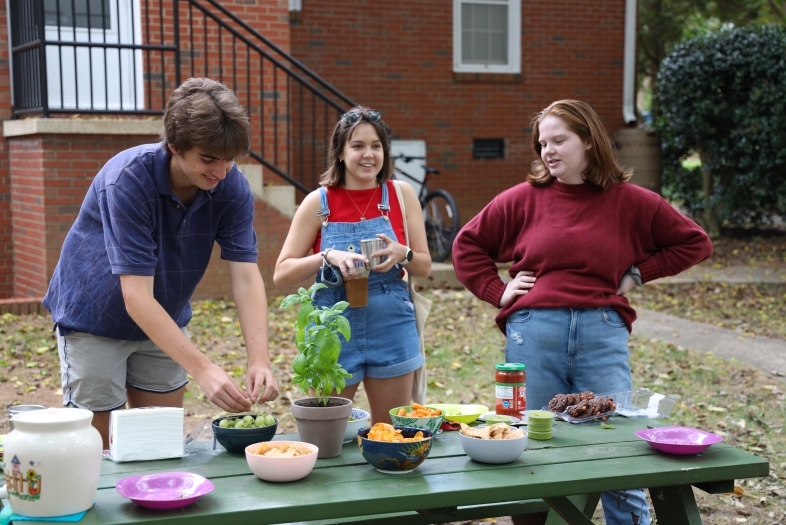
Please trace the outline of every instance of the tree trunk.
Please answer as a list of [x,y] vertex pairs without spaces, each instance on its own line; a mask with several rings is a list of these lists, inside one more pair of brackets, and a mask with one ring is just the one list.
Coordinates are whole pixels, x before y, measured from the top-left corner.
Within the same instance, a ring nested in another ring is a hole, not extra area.
[[786,21],[786,1],[779,2],[775,0],[767,0],[767,3],[774,15]]
[[717,213],[717,207],[712,205],[711,200],[713,192],[713,172],[708,167],[708,156],[704,153],[700,151],[700,156],[702,163],[701,171],[702,175],[703,199],[703,223],[702,225],[709,236],[714,238],[720,236],[720,225]]

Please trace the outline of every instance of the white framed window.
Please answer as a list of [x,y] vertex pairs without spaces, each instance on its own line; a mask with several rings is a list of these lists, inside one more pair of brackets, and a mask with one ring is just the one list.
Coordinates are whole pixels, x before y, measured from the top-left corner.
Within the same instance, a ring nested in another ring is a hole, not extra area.
[[[48,96],[49,107],[53,109],[72,109],[125,110],[144,109],[143,57],[140,49],[121,49],[94,47],[87,45],[46,45]],[[44,0],[45,36],[47,41],[64,42],[83,42],[89,44],[142,44],[140,0]]]
[[454,0],[453,12],[454,72],[521,73],[521,0]]
[[110,0],[89,0],[85,2],[75,2],[71,0],[44,0],[45,25],[50,26],[57,26],[73,28],[111,29],[111,13]]

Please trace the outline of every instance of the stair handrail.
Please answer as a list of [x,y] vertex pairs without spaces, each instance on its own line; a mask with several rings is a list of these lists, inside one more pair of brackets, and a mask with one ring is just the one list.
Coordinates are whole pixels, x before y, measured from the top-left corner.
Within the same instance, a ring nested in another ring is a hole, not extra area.
[[[189,3],[235,36],[252,49],[262,55],[292,78],[301,80],[302,85],[338,110],[345,109],[319,91],[314,86],[302,81],[298,74],[281,61],[259,46],[246,36],[240,33],[201,4],[196,0],[188,0]],[[316,73],[312,72],[305,66],[300,64],[319,85],[339,97],[342,101],[351,106],[357,105],[347,97],[320,78]],[[298,61],[279,48],[275,51],[291,62],[296,62]],[[253,36],[259,36],[268,44],[271,42],[257,32]],[[207,2],[213,4],[213,0],[207,0]],[[223,7],[217,6],[223,11]]]
[[[282,49],[278,46],[223,6],[215,0],[205,0],[210,4],[254,36],[262,41],[276,52],[282,56],[290,63],[295,66],[325,89],[329,91],[351,107],[357,106],[357,104],[324,80],[317,74],[301,62]],[[280,62],[275,61],[281,65],[283,69],[287,69]],[[273,60],[274,60],[270,55],[266,55]]]

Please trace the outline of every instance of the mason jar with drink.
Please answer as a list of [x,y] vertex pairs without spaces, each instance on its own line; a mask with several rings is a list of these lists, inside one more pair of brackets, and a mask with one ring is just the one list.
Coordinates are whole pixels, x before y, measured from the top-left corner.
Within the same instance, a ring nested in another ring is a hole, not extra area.
[[361,261],[356,261],[354,267],[354,276],[344,280],[346,295],[349,308],[364,307],[368,305],[368,285],[369,271]]

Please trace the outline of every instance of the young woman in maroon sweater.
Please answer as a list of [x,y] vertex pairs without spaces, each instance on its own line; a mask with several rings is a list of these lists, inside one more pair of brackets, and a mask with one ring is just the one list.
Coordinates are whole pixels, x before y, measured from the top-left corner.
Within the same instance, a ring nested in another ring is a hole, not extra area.
[[[683,271],[712,255],[712,243],[703,230],[655,193],[629,183],[632,172],[621,168],[614,159],[612,143],[595,112],[588,104],[574,100],[563,100],[552,103],[533,119],[533,148],[538,156],[526,181],[500,194],[460,231],[453,246],[453,260],[457,277],[473,294],[501,309],[495,322],[507,337],[506,360],[527,365],[527,408],[543,408],[554,395],[589,390],[600,393],[631,390],[627,342],[636,314],[624,294],[636,285]],[[646,501],[640,490],[605,494],[602,498],[607,525],[632,524],[631,512],[639,525],[650,523]],[[499,277],[496,262],[512,262],[508,284]]]

